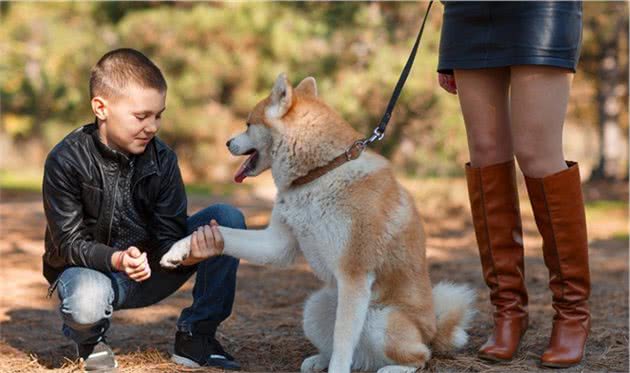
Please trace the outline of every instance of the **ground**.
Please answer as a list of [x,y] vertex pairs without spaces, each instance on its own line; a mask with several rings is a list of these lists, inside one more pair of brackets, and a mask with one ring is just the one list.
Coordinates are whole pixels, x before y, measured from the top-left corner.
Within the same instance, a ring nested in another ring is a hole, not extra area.
[[[538,361],[547,343],[553,314],[547,282],[548,276],[542,259],[541,246],[526,195],[521,195],[526,252],[526,281],[530,296],[530,325],[516,359],[509,363],[495,365],[482,362],[474,356],[491,329],[491,310],[482,277],[468,205],[465,184],[461,178],[447,181],[421,180],[404,182],[414,195],[426,225],[431,276],[434,282],[445,280],[470,284],[478,293],[477,307],[479,311],[473,323],[469,345],[451,356],[434,356],[425,370],[432,372],[472,372],[539,371]],[[45,221],[39,193],[3,190],[0,199],[0,372],[78,371],[81,367],[73,361],[74,347],[60,332],[57,297],[45,298],[47,285],[41,274],[41,259]],[[300,259],[295,265],[280,269],[241,262],[234,312],[219,331],[219,338],[227,349],[242,363],[244,370],[253,372],[298,371],[302,360],[315,353],[315,349],[304,337],[301,325],[303,304],[307,296],[321,286],[304,260]],[[565,371],[628,371],[628,240],[627,183],[584,185],[587,200],[592,284],[592,332],[587,343],[586,356],[582,365]],[[175,333],[174,325],[180,310],[191,303],[192,279],[178,292],[164,301],[150,308],[115,312],[109,338],[124,372],[213,371],[182,369],[168,361]],[[267,181],[250,188],[237,188],[226,197],[219,198],[197,194],[190,197],[190,213],[217,202],[229,202],[244,210],[249,227],[264,226],[268,220],[273,192]]]

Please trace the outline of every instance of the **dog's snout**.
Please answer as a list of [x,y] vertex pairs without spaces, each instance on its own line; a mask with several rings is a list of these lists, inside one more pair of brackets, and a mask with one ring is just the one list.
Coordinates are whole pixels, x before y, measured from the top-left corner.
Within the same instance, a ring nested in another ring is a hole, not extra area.
[[231,139],[226,142],[226,146],[229,148],[231,143],[233,139]]

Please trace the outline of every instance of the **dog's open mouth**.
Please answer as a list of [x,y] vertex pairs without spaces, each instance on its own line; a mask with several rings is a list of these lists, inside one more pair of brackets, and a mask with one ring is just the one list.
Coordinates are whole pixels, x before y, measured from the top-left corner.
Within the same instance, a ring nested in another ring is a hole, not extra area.
[[244,155],[250,155],[241,165],[237,171],[234,177],[234,181],[237,183],[241,183],[248,176],[248,173],[255,169],[259,158],[258,152],[254,149],[251,149],[244,153]]

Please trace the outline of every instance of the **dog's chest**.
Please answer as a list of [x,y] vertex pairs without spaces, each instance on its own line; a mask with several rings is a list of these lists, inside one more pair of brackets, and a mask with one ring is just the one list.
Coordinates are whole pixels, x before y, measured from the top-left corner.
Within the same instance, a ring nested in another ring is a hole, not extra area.
[[290,226],[299,243],[301,249],[306,259],[319,278],[328,282],[333,280],[341,257],[347,244],[350,230],[350,220],[338,207],[337,202],[333,196],[315,196],[311,193],[295,194],[284,196],[279,196],[278,203],[280,208],[280,214],[284,223]]

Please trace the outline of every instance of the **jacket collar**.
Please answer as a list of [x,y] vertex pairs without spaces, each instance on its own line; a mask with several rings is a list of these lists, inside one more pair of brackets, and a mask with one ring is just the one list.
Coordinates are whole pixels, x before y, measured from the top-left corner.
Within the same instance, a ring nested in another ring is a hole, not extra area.
[[155,139],[151,140],[142,154],[129,156],[123,153],[113,149],[104,144],[100,139],[97,122],[96,121],[85,126],[84,127],[85,131],[90,135],[98,154],[103,161],[108,162],[112,162],[121,167],[128,166],[131,161],[134,161],[136,170],[141,174],[146,174],[158,171],[157,170],[157,153],[155,145]]

